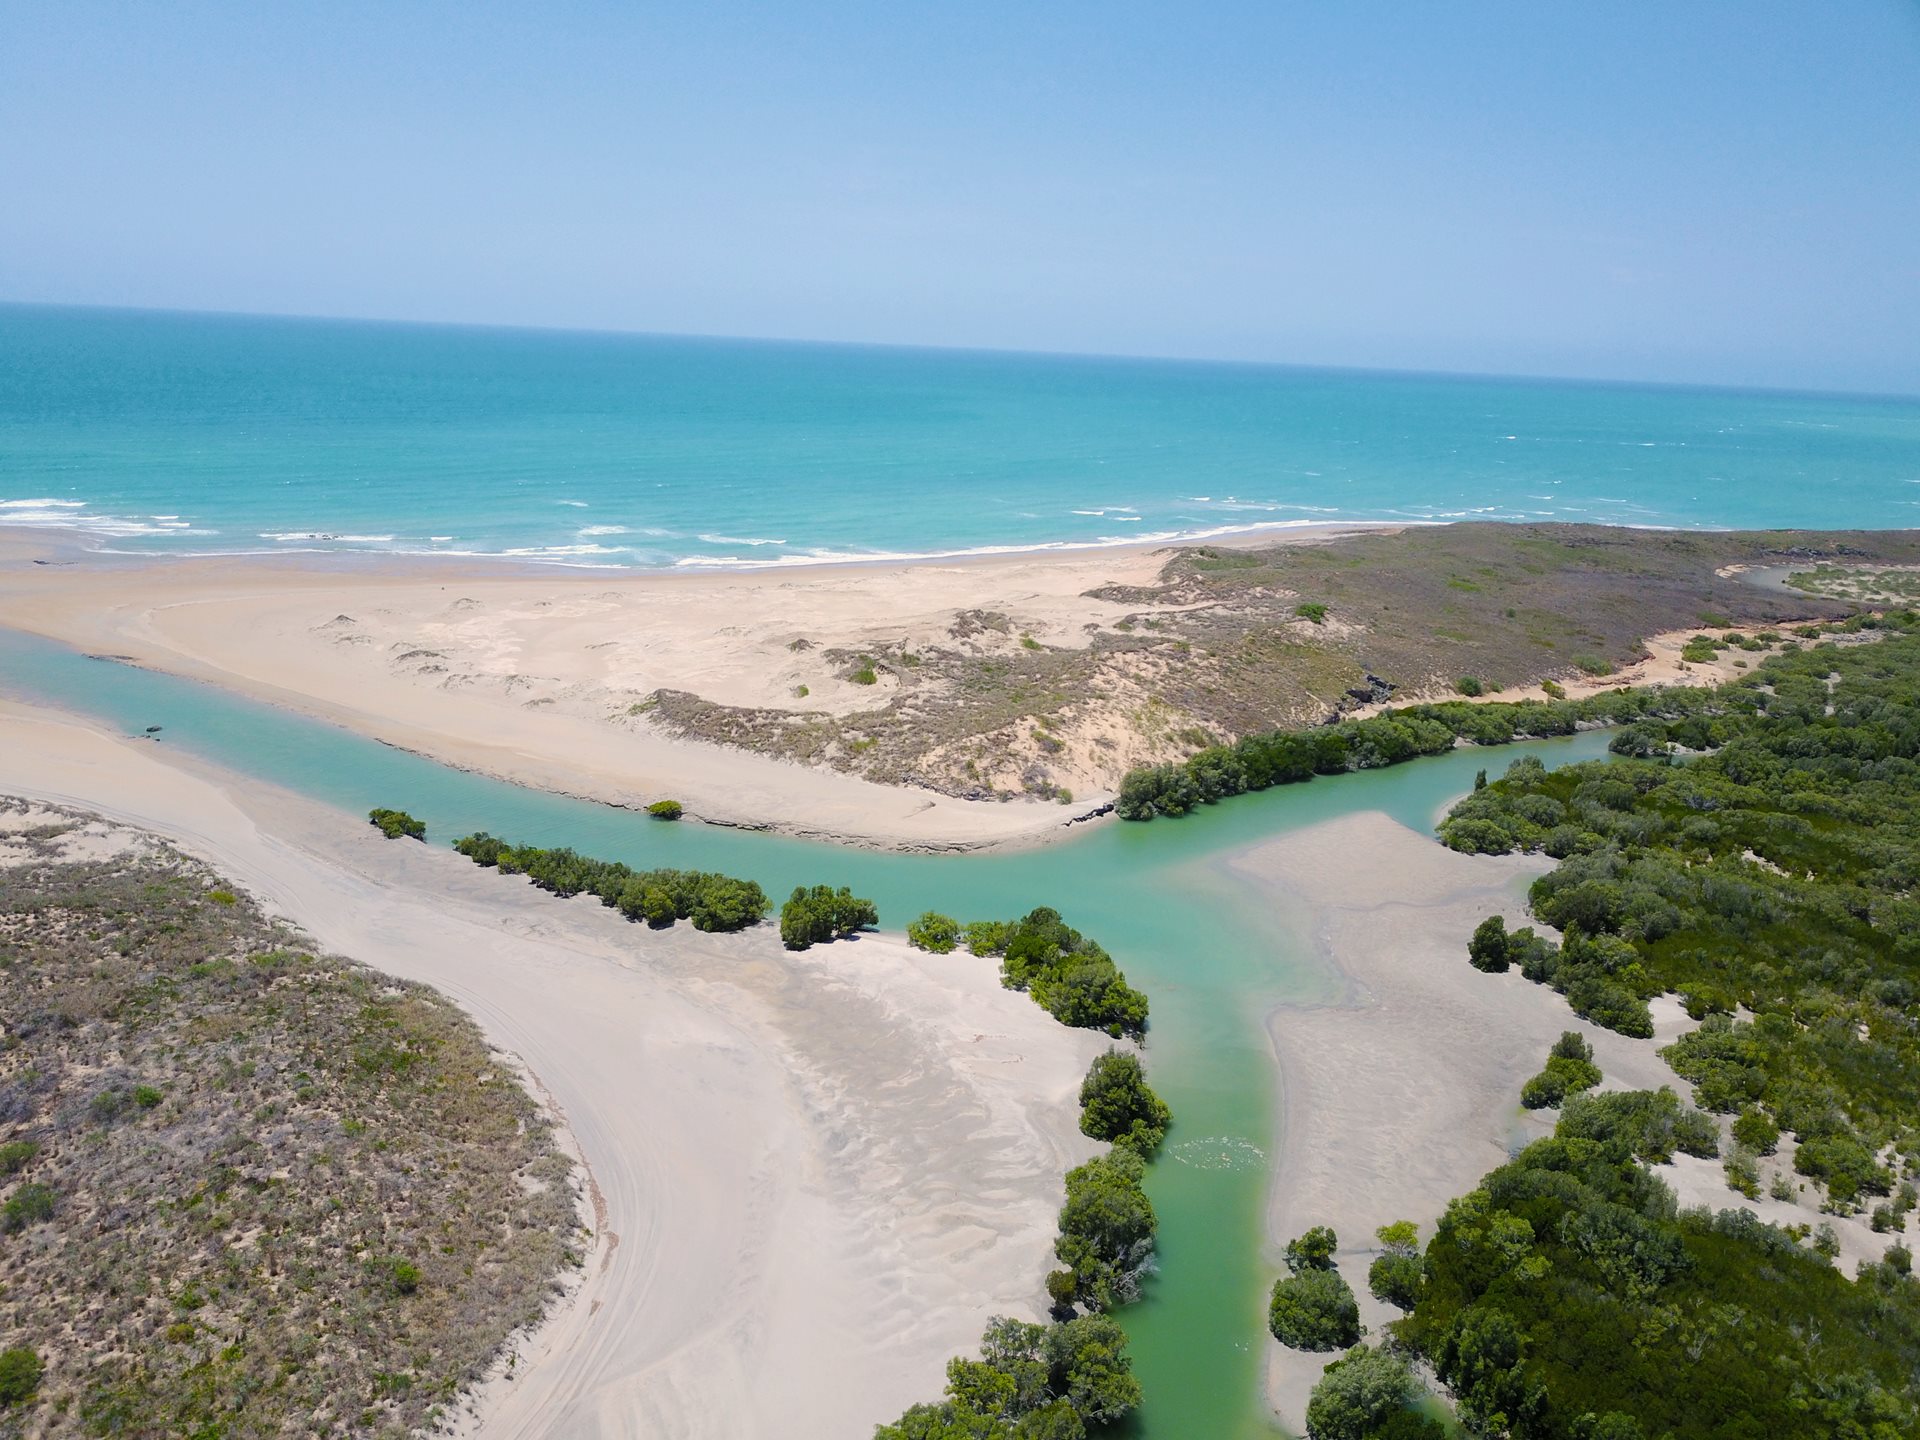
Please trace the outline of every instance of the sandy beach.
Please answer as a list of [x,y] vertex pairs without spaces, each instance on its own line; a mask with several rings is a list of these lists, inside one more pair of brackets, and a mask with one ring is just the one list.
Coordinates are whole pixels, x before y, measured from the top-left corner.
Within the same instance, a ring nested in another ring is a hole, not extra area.
[[[1426,1241],[1449,1200],[1469,1191],[1515,1147],[1550,1133],[1556,1112],[1522,1110],[1518,1094],[1563,1031],[1575,1030],[1590,1040],[1607,1089],[1672,1088],[1686,1101],[1693,1092],[1656,1053],[1693,1024],[1671,996],[1653,1002],[1657,1035],[1641,1041],[1602,1029],[1573,1015],[1562,996],[1518,974],[1484,975],[1468,965],[1465,946],[1475,924],[1494,912],[1524,924],[1526,886],[1553,863],[1540,856],[1467,857],[1376,812],[1351,815],[1250,847],[1234,858],[1233,870],[1283,908],[1305,913],[1327,969],[1325,996],[1275,1010],[1267,1022],[1277,1062],[1280,1125],[1267,1223],[1273,1252],[1311,1225],[1331,1224],[1340,1237],[1339,1267],[1359,1298],[1363,1323],[1376,1332],[1401,1313],[1371,1297],[1366,1283],[1379,1225],[1414,1219]],[[1656,1168],[1685,1205],[1750,1209],[1773,1224],[1834,1224],[1845,1268],[1879,1257],[1886,1241],[1860,1217],[1823,1216],[1815,1203],[1746,1200],[1727,1187],[1719,1162],[1680,1155]],[[1298,1432],[1310,1391],[1330,1356],[1289,1350],[1269,1341],[1268,1396],[1283,1423]],[[1767,1175],[1792,1168],[1790,1144],[1764,1166]]]
[[939,1392],[945,1359],[970,1347],[991,1314],[1040,1315],[1062,1173],[1096,1149],[1075,1130],[1078,1079],[1106,1039],[1061,1027],[972,956],[930,957],[879,934],[789,957],[769,928],[736,937],[642,930],[587,899],[565,903],[436,848],[387,840],[354,819],[53,713],[0,705],[0,793],[77,806],[158,833],[214,866],[330,950],[439,988],[476,1016],[491,1041],[520,1060],[561,1117],[588,1166],[594,1245],[578,1287],[487,1390],[466,1431],[488,1437],[844,1437]]
[[[1092,589],[1150,583],[1167,557],[1162,545],[915,562],[748,571],[636,572],[511,565],[496,561],[301,555],[144,558],[103,554],[60,532],[0,532],[0,613],[6,625],[281,703],[451,764],[526,784],[630,807],[675,797],[700,819],[891,848],[959,850],[1045,839],[1108,802],[1112,794],[1081,788],[1070,806],[1044,799],[968,800],[922,788],[878,784],[833,770],[668,734],[648,711],[656,689],[690,692],[716,704],[838,716],[885,702],[892,677],[862,686],[823,656],[882,648],[909,655],[964,631],[972,649],[1084,646],[1087,633],[1141,607],[1090,597]],[[1236,539],[1311,543],[1355,527],[1285,529]]]

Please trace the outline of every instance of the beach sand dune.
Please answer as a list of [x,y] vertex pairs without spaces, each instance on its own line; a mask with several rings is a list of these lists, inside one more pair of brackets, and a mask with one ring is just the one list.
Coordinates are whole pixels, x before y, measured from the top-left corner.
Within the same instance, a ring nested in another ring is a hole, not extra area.
[[102,555],[45,537],[0,534],[0,603],[8,625],[285,704],[443,761],[534,786],[630,806],[676,797],[702,819],[897,848],[962,849],[1043,837],[1111,796],[1084,792],[1073,809],[1041,799],[969,800],[684,737],[654,722],[651,697],[660,688],[727,705],[836,716],[886,703],[891,676],[863,685],[849,678],[861,653],[949,646],[965,612],[1000,617],[965,643],[1020,648],[1023,634],[1057,647],[1085,644],[1085,626],[1123,616],[1126,607],[1084,595],[1105,583],[1146,584],[1166,558],[1151,548],[765,572],[585,572],[469,561],[315,556],[143,559]]
[[991,1314],[1039,1315],[1062,1173],[1096,1149],[1075,1130],[1077,1082],[1105,1039],[1062,1028],[1023,996],[999,988],[991,963],[963,955],[932,958],[878,934],[789,957],[769,928],[731,937],[635,928],[590,900],[561,901],[434,847],[382,840],[372,828],[291,796],[41,711],[0,705],[0,792],[79,806],[159,833],[210,863],[329,949],[441,989],[476,1016],[493,1042],[519,1058],[565,1122],[590,1171],[585,1200],[595,1239],[569,1297],[484,1391],[466,1432],[491,1437],[838,1437],[858,1434],[940,1389],[945,1358],[971,1347]]

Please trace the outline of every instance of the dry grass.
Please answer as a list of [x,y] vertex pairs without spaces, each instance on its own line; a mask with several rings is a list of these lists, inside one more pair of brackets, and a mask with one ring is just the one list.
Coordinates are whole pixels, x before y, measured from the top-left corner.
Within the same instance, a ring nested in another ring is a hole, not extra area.
[[1842,616],[1861,591],[1785,595],[1716,572],[1731,566],[1909,564],[1920,560],[1916,532],[1661,532],[1569,525],[1459,524],[1256,549],[1191,548],[1173,552],[1155,586],[1106,586],[1091,595],[1129,609],[1110,625],[1089,625],[1081,646],[1032,642],[1009,615],[980,611],[956,613],[941,645],[829,656],[840,667],[871,663],[880,684],[873,707],[846,715],[721,705],[687,692],[659,692],[652,719],[675,733],[972,798],[1111,789],[1131,765],[1181,758],[1204,746],[1268,728],[1312,723],[1392,694],[1450,693],[1458,677],[1472,675],[1492,690],[1581,674],[1601,674],[1644,656],[1646,636],[1690,627]]
[[481,1375],[513,1331],[538,1319],[581,1237],[571,1170],[544,1113],[462,1013],[435,992],[304,950],[301,936],[267,919],[206,870],[151,839],[111,859],[74,859],[86,817],[59,816],[23,829],[22,808],[0,805],[13,822],[0,886],[0,1142],[30,1141],[39,1149],[0,1193],[38,1184],[53,1191],[53,1216],[0,1237],[0,1346],[32,1346],[48,1366],[36,1402],[0,1413],[0,1436],[138,1436],[401,1435],[432,1427],[458,1392]]

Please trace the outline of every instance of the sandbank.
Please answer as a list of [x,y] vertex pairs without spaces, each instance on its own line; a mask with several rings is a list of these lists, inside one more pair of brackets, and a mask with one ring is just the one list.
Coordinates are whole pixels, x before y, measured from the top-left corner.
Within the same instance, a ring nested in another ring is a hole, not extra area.
[[[839,716],[884,702],[889,680],[861,686],[822,654],[946,644],[958,617],[988,611],[1008,617],[1006,645],[1084,646],[1087,626],[1113,622],[1130,607],[1086,593],[1106,585],[1150,585],[1169,552],[1165,544],[751,571],[589,571],[469,559],[351,555],[136,557],[102,553],[63,531],[0,532],[0,622],[81,649],[207,681],[316,716],[444,762],[528,785],[627,806],[678,798],[697,819],[894,849],[961,850],[1044,840],[1103,808],[1111,794],[1081,793],[1071,805],[1035,800],[968,800],[671,735],[649,715],[649,696],[663,687],[719,704]],[[1229,536],[1243,544],[1321,541],[1360,527],[1330,524]]]
[[0,793],[77,807],[160,834],[210,864],[332,951],[440,989],[475,1016],[492,1042],[522,1062],[586,1159],[593,1242],[576,1287],[483,1390],[462,1429],[485,1437],[849,1437],[940,1391],[946,1358],[969,1349],[992,1314],[1040,1317],[1062,1173],[1098,1148],[1076,1133],[1077,1083],[1105,1038],[1061,1027],[1024,996],[1000,989],[991,963],[963,955],[932,958],[880,934],[788,956],[769,927],[733,937],[635,927],[587,898],[564,902],[433,846],[384,840],[370,826],[284,792],[44,710],[0,703]]

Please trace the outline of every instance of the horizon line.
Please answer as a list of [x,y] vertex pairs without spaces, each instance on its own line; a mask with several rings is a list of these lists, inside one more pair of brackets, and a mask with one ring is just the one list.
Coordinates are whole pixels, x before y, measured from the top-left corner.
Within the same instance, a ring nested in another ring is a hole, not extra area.
[[827,339],[808,337],[471,320],[426,319],[268,310],[197,309],[175,306],[0,298],[0,309],[58,310],[242,320],[269,320],[404,328],[777,345],[944,354],[1185,365],[1468,381],[1501,381],[1548,385],[1594,385],[1606,387],[1904,401],[1920,401],[1920,391],[1821,388],[1814,386],[1675,380],[1463,369],[1424,369],[1415,367],[1233,358],[1202,355],[1031,348],[885,340]]

